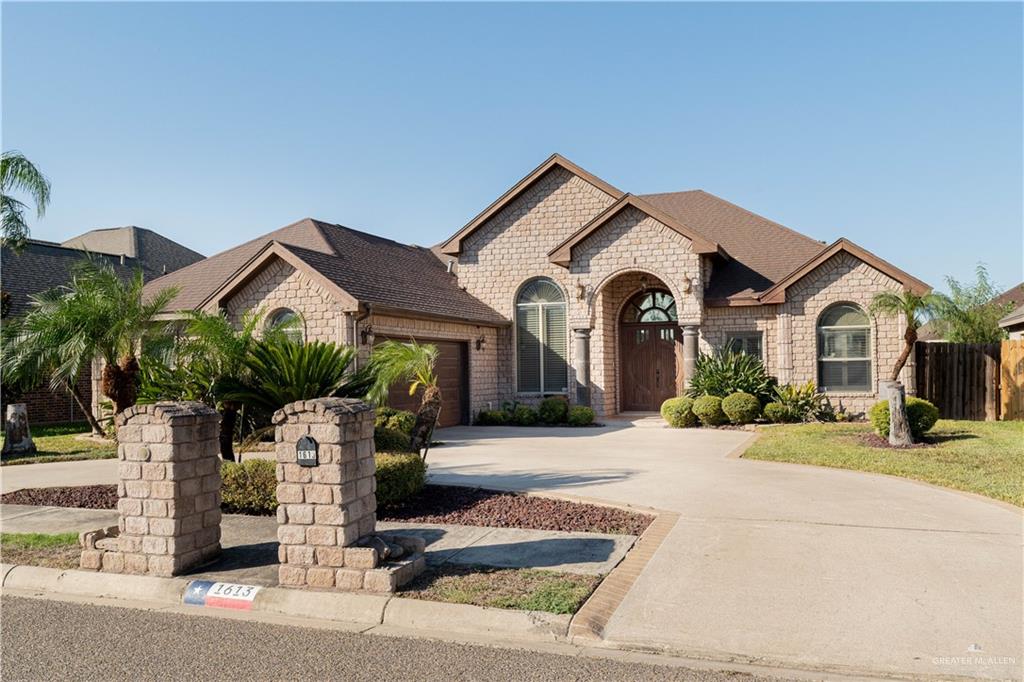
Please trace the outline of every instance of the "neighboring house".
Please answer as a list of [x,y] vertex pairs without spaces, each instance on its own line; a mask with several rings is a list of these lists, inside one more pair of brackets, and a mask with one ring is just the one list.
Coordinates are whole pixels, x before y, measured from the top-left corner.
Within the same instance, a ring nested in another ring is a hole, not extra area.
[[[0,288],[4,296],[4,319],[16,317],[28,311],[31,296],[66,284],[70,281],[73,267],[85,257],[84,246],[88,245],[95,258],[105,261],[126,278],[136,269],[141,269],[146,280],[202,259],[201,255],[154,232],[141,228],[132,227],[91,231],[60,244],[31,238],[18,254],[4,246],[0,266]],[[52,392],[44,385],[21,396],[18,401],[27,403],[31,423],[40,424],[76,421],[85,419],[70,395],[63,391]],[[93,401],[92,372],[87,372],[80,378],[79,387],[87,401]],[[96,240],[95,235],[104,235],[104,240]]]
[[1008,315],[1000,320],[999,325],[1008,333],[1010,340],[1020,340],[1024,339],[1024,305],[1021,305]]
[[[591,404],[600,415],[657,410],[663,400],[682,391],[699,352],[726,346],[758,355],[781,382],[813,381],[852,412],[863,412],[878,396],[878,389],[903,347],[901,319],[872,317],[866,310],[874,294],[884,289],[926,292],[929,286],[844,238],[827,246],[703,191],[636,196],[623,192],[558,155],[551,156],[435,250],[406,245],[333,224],[305,219],[150,283],[150,292],[171,285],[180,287],[175,309],[223,309],[237,319],[246,309],[261,308],[269,321],[296,314],[302,318],[304,337],[356,345],[364,356],[382,338],[410,338],[440,343],[444,405],[442,424],[465,423],[479,410],[513,400],[533,403],[546,395],[565,395],[572,403]],[[902,375],[912,391],[911,366]]]

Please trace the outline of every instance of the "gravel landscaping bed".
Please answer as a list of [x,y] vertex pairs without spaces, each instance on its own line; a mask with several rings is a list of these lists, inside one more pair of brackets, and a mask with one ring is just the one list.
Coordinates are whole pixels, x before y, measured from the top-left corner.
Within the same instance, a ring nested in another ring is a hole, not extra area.
[[[423,491],[402,504],[377,510],[380,521],[409,522],[582,532],[640,535],[653,520],[653,516],[613,508],[490,490],[450,486],[428,485]],[[1,503],[101,509],[117,509],[116,485],[93,485],[87,486],[25,489],[5,494],[0,499]]]

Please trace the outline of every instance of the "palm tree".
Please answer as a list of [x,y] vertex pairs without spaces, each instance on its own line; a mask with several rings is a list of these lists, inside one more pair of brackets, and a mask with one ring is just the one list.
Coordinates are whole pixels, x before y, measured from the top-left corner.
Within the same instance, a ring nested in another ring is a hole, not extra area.
[[225,396],[229,391],[247,378],[248,374],[245,363],[256,342],[262,311],[254,308],[243,316],[240,327],[236,328],[223,312],[214,314],[201,311],[189,311],[181,340],[171,349],[170,357],[162,361],[155,359],[144,367],[140,399],[150,403],[160,400],[191,400],[203,402],[218,410],[221,416],[219,440],[221,456],[226,460],[234,461],[233,439],[241,403]]
[[24,192],[31,197],[39,217],[43,216],[50,199],[50,183],[42,173],[18,151],[6,151],[0,158],[0,222],[2,222],[2,243],[17,250],[22,247],[30,232],[24,216],[27,205],[11,196],[12,192]]
[[890,376],[891,381],[899,381],[899,375],[910,356],[918,337],[918,329],[929,319],[941,315],[948,305],[948,300],[940,294],[931,292],[921,295],[908,290],[901,293],[886,291],[875,294],[870,305],[870,310],[874,315],[904,316],[906,325],[904,333],[904,348],[898,357]]
[[101,392],[113,401],[117,413],[136,403],[140,367],[137,355],[143,342],[166,333],[155,324],[156,317],[177,294],[174,288],[165,289],[147,300],[143,298],[143,276],[139,270],[127,279],[121,279],[110,265],[87,258],[74,268],[70,284],[30,297],[30,311],[19,319],[7,324],[3,330],[4,353],[0,363],[0,371],[13,380],[38,382],[49,374],[51,388],[64,388],[70,392],[96,435],[104,432],[77,387],[78,378],[97,356],[104,361],[101,379]]
[[420,345],[415,340],[408,342],[387,341],[375,347],[372,353],[369,365],[377,380],[367,397],[377,406],[385,404],[390,387],[397,382],[409,381],[409,395],[415,395],[418,390],[424,390],[411,437],[411,447],[425,459],[434,429],[440,416],[442,397],[435,369],[438,356],[438,348],[431,344]]

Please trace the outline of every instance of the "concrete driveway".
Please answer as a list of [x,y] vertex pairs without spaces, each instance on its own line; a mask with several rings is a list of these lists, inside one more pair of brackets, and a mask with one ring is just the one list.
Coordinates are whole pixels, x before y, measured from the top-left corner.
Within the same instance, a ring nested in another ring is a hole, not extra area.
[[584,429],[552,428],[458,427],[437,432],[444,445],[431,450],[428,458],[432,482],[564,493],[671,510],[683,515],[610,620],[605,635],[611,641],[693,655],[776,663],[839,672],[1020,678],[1022,661],[1022,518],[1020,512],[972,497],[900,479],[830,469],[745,460],[727,456],[752,438],[748,432],[666,429],[656,419]]

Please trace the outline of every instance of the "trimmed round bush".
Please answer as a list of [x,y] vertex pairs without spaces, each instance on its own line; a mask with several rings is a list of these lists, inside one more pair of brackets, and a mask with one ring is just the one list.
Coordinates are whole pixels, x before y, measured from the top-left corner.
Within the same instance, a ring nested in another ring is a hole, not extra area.
[[374,434],[375,449],[379,452],[411,452],[411,439],[410,434],[405,433],[397,429],[386,427],[375,427]]
[[739,425],[753,423],[761,414],[761,407],[760,402],[757,397],[748,393],[740,391],[731,394],[722,401],[722,409],[731,423]]
[[[908,422],[913,438],[919,439],[934,426],[939,418],[939,412],[937,407],[929,401],[912,396],[907,396],[905,401]],[[888,400],[876,402],[868,411],[869,419],[876,432],[883,438],[888,438],[890,427],[890,414]]]
[[663,403],[660,409],[661,415],[670,426],[674,428],[685,428],[698,426],[698,419],[693,410],[694,399],[684,396],[682,397],[670,398]]
[[514,410],[510,418],[511,423],[520,426],[532,426],[537,422],[538,416],[536,411],[532,408],[526,405],[519,405]]
[[554,397],[550,397],[541,401],[538,408],[538,415],[540,420],[547,424],[556,424],[565,423],[568,415],[569,404],[564,398]]
[[706,395],[698,398],[694,401],[693,408],[693,412],[697,417],[701,423],[707,426],[717,426],[726,423],[728,419],[722,408],[722,398],[716,396]]
[[572,426],[587,426],[593,423],[595,418],[594,410],[586,406],[577,405],[569,408],[567,418],[568,424]]
[[789,409],[781,403],[777,402],[773,402],[766,405],[763,410],[763,414],[766,419],[773,423],[785,423],[793,421],[792,415]]
[[253,459],[240,463],[225,461],[221,466],[222,483],[221,490],[222,503],[221,508],[225,513],[235,513],[255,515],[269,515],[275,513],[277,508],[276,489],[276,461],[261,459]]
[[394,505],[421,491],[425,485],[426,465],[417,454],[409,454],[379,453],[375,456],[377,485],[376,496],[378,506]]
[[504,425],[508,423],[508,414],[502,410],[482,410],[478,415],[475,423],[478,425],[490,426],[497,425]]

